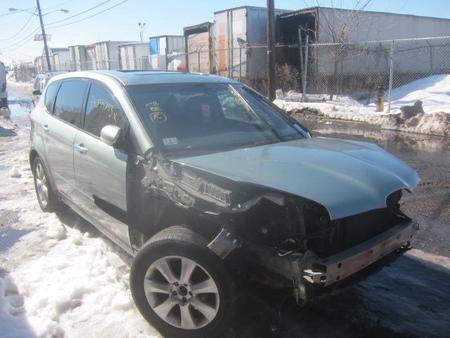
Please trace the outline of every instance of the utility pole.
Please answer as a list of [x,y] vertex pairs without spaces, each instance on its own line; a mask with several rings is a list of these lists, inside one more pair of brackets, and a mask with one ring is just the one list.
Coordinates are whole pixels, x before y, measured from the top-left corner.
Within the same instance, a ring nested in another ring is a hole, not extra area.
[[41,11],[40,4],[39,0],[36,0],[38,13],[43,38],[45,54],[48,68],[48,72],[52,72],[50,58],[48,49],[47,40]]
[[274,31],[273,27],[274,15],[274,0],[267,0],[267,73],[268,93],[268,97],[271,101],[275,99],[275,71],[274,38]]

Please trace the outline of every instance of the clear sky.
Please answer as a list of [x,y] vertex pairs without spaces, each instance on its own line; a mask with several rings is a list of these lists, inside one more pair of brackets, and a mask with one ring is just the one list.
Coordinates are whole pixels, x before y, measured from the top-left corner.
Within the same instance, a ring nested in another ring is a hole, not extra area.
[[[86,44],[104,40],[139,40],[138,22],[146,22],[144,34],[146,38],[152,35],[169,34],[182,34],[183,27],[213,20],[213,13],[217,10],[245,5],[260,6],[266,6],[266,0],[229,0],[223,1],[203,0],[47,0],[40,0],[43,13],[48,13],[43,17],[47,28],[47,34],[52,34],[50,46],[65,46],[77,44]],[[27,9],[34,11],[36,0],[0,0],[0,59],[9,65],[12,61],[31,60],[42,52],[42,42],[33,42],[34,31],[39,27],[38,18],[26,12],[11,12],[8,8]],[[450,0],[372,0],[367,9],[369,10],[439,17],[450,18]],[[275,0],[275,7],[286,9],[298,9],[314,6],[318,3],[323,6],[349,8],[354,8],[356,3],[365,3],[365,0]],[[95,14],[119,3],[119,5],[97,16],[71,25],[67,24]],[[96,8],[81,15],[76,15],[101,3],[105,3]],[[67,14],[55,10],[64,9],[70,10]]]

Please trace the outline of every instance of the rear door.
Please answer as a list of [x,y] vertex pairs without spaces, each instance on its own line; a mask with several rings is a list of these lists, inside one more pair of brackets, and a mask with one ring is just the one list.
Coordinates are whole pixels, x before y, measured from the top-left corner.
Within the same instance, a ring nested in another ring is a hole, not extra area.
[[52,115],[48,116],[46,124],[43,126],[46,132],[46,156],[49,167],[58,191],[70,198],[73,192],[74,184],[73,148],[75,137],[81,127],[82,115],[82,110],[89,82],[84,79],[70,78],[72,79],[63,80],[59,88],[53,108]]
[[[127,193],[126,178],[128,154],[124,147],[128,122],[121,107],[110,90],[101,83],[96,81],[92,81],[86,103],[84,122],[83,130],[76,134],[74,145],[74,162],[76,186],[76,194],[78,202],[86,210],[94,214],[99,224],[107,234],[112,235],[123,243],[128,245],[128,228],[125,224],[127,208]],[[123,135],[121,142],[115,146],[106,145],[100,138],[101,129],[107,125],[114,125],[120,127]]]

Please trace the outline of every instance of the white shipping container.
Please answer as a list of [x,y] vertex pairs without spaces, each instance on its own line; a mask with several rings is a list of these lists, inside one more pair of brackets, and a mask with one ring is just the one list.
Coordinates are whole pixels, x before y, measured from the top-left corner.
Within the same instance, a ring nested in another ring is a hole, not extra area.
[[53,60],[53,71],[66,71],[70,70],[70,56],[69,49],[67,48],[54,48],[56,49],[51,49],[52,53],[51,57]]
[[148,43],[134,43],[132,44],[127,44],[119,46],[120,62],[120,68],[123,70],[146,70],[150,68],[149,61],[150,49]]
[[71,69],[74,70],[80,71],[81,70],[87,70],[86,53],[85,46],[80,45],[77,45],[69,47]]
[[210,73],[214,73],[213,50],[213,24],[209,22],[184,28],[184,33],[186,42],[187,54],[187,65],[190,72]]
[[176,70],[186,64],[185,57],[185,41],[184,36],[156,36],[149,39],[150,54],[149,59],[151,70]]
[[[215,12],[214,31],[214,57],[215,67],[219,75],[237,79],[244,78],[251,80],[257,80],[265,77],[266,61],[266,41],[267,9],[262,7],[256,7],[244,6]],[[288,11],[275,9],[275,16]]]
[[120,68],[119,57],[119,46],[131,42],[121,41],[104,41],[102,42],[98,42],[94,44],[95,54],[96,68],[94,69],[99,69],[116,70]]
[[96,70],[96,60],[95,47],[94,45],[90,45],[85,47],[85,55],[86,59],[85,64],[86,70]]

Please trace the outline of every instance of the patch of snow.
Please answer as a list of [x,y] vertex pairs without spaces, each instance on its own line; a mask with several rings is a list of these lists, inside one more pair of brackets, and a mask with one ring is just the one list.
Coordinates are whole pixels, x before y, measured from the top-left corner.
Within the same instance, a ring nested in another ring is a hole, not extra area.
[[14,178],[20,178],[22,176],[20,172],[19,168],[15,167],[10,170],[10,176]]
[[[16,215],[14,222],[8,226],[21,232],[21,236],[14,237],[15,242],[9,244],[0,250],[0,335],[3,338],[22,337],[159,337],[158,332],[149,325],[135,308],[128,286],[129,268],[117,248],[102,237],[92,236],[82,230],[82,221],[68,212],[69,216],[61,217],[54,213],[43,213],[39,208],[35,195],[31,172],[27,157],[29,134],[26,130],[15,127],[16,136],[4,137],[0,146],[0,163],[14,169],[12,175],[7,171],[0,171],[2,186],[0,193],[0,213],[11,213]],[[0,126],[5,128],[12,126],[5,120],[0,119]]]
[[[392,109],[390,114],[382,112],[375,112],[375,104],[364,105],[349,97],[335,95],[332,101],[327,101],[328,95],[308,95],[309,102],[303,102],[301,93],[288,92],[283,99],[274,100],[275,104],[288,112],[294,112],[306,108],[314,108],[328,118],[368,123],[379,126],[384,129],[396,130],[441,136],[450,136],[450,75],[435,75],[412,82],[393,90],[392,95],[393,100],[391,105]],[[401,105],[412,105],[418,100],[422,100],[424,113],[418,114],[408,119],[401,119],[399,115]]]
[[445,112],[450,113],[450,75],[445,74],[441,75],[435,75],[417,80],[392,90],[392,95],[391,93],[392,100],[391,107],[394,113],[399,112],[401,106],[412,105],[418,100],[422,101],[425,113]]
[[29,90],[31,91],[33,87],[33,81],[27,82],[17,82],[14,80],[10,78],[7,80],[7,84],[8,88],[9,86],[22,89]]

